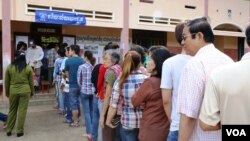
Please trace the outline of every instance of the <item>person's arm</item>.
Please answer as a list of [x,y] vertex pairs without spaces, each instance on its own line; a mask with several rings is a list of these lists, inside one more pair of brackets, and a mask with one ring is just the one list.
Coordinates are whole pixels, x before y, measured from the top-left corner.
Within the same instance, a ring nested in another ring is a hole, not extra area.
[[181,76],[180,81],[178,93],[177,104],[177,111],[181,114],[180,118],[179,137],[179,141],[188,141],[193,133],[194,128],[195,124],[199,117],[199,115],[201,104],[203,99],[206,76],[204,73],[203,69],[196,69],[199,68],[203,68],[202,64],[198,62],[192,62],[191,64],[187,64],[184,69]]
[[29,76],[28,80],[29,78],[29,83],[31,91],[31,96],[33,96],[35,92],[34,85],[34,73],[31,67],[29,67],[30,69]]
[[220,130],[221,129],[221,125],[219,122],[217,125],[213,126],[209,125],[205,123],[201,120],[199,120],[201,129],[205,131],[209,131]]
[[200,112],[199,118],[200,120],[200,126],[202,130],[206,131],[210,131],[217,130],[221,129],[221,125],[220,110],[220,103],[219,96],[220,90],[212,79],[214,74],[212,72],[211,77],[206,84],[206,87],[202,105]]
[[66,82],[66,79],[64,78],[62,78],[61,83],[61,87],[60,88],[64,95],[64,90]]
[[69,78],[69,60],[68,58],[65,62],[65,66],[64,71],[65,69],[65,74],[66,78]]
[[111,95],[112,93],[112,88],[116,79],[115,73],[112,71],[108,71],[106,72],[107,74],[105,77],[106,88],[104,96],[104,100],[103,107],[100,118],[101,119],[100,122],[101,120],[100,124],[103,128],[105,123],[104,119],[105,115],[106,114],[109,107]]
[[10,82],[9,69],[10,66],[8,66],[5,72],[5,79],[4,83],[6,96],[9,97],[9,92]]
[[195,125],[196,119],[192,118],[189,117],[183,114],[181,114],[180,119],[179,135],[178,141],[189,141],[189,140],[191,136]]
[[50,55],[51,57],[52,52],[51,51],[53,50],[50,49],[48,50],[47,51],[47,55],[45,56],[44,54],[44,58],[49,59]]
[[105,115],[108,109],[110,101],[110,97],[112,92],[112,87],[108,84],[107,83],[106,88],[104,99],[103,107],[100,117],[100,125],[103,129],[104,128],[104,124],[105,120],[104,122]]
[[163,105],[166,115],[170,121],[171,118],[172,104],[172,90],[170,89],[162,89],[162,93]]
[[83,74],[82,69],[84,68],[80,66],[78,67],[77,76],[77,82],[80,87],[81,87],[82,83],[82,72]]
[[36,61],[41,61],[43,59],[44,55],[44,53],[41,47],[38,48],[40,48],[39,51],[39,56]]
[[29,66],[30,64],[30,53],[29,49],[30,51],[29,47],[26,52],[25,59],[26,57],[26,62]]
[[111,122],[114,117],[115,117],[117,110],[117,108],[109,107],[108,113],[106,121],[106,125],[110,127],[110,128],[114,128],[117,126],[113,126]]
[[91,73],[91,81],[94,85],[95,89],[95,94],[97,94],[97,91],[98,87],[97,89],[98,78],[99,72],[100,64],[99,64],[95,66]]
[[120,101],[119,102],[121,94],[120,92],[119,85],[119,79],[117,79],[114,84],[112,90],[111,98],[110,99],[109,108],[106,121],[106,125],[112,127],[110,128],[114,128],[116,127],[111,124],[113,123],[111,123],[113,119],[114,119],[117,112],[118,105]]
[[152,86],[150,80],[149,81],[150,77],[147,81],[146,79],[139,88],[132,97],[131,100],[132,98],[132,105],[135,107],[139,107],[144,103],[142,102],[146,102],[148,98],[148,97],[152,91]]
[[61,65],[60,68],[60,72],[63,72],[65,67],[65,63],[67,59],[68,58],[64,58],[64,60],[63,60]]
[[57,66],[58,60],[56,60],[54,64],[53,78],[53,82],[54,84],[57,80],[56,79],[57,73],[56,75],[57,69],[58,64]]
[[175,70],[173,68],[173,64],[172,59],[168,59],[164,61],[162,68],[162,72],[161,87],[160,85],[162,92],[163,105],[165,112],[165,113],[169,121],[171,120],[172,103],[172,95],[174,83],[173,73]]
[[97,91],[99,94],[99,91],[103,91],[103,89],[102,89],[104,85],[104,76],[106,71],[106,67],[105,69],[104,65],[101,65],[99,71],[97,85]]

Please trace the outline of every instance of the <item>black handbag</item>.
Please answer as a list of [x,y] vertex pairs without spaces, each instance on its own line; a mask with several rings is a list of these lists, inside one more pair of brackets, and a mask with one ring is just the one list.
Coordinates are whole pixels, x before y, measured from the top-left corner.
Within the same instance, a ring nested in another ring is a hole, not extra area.
[[112,119],[111,124],[114,126],[118,126],[119,125],[121,120],[119,119],[121,119],[121,115],[116,115],[114,119]]

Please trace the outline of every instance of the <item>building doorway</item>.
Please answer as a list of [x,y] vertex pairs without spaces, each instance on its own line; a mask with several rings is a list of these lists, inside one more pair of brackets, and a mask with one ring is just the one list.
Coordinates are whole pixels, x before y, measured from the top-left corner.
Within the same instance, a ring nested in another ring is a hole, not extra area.
[[166,46],[167,44],[167,33],[165,32],[157,31],[141,30],[134,30],[136,29],[132,30],[132,42],[135,44],[141,45],[142,46],[148,48],[153,45],[161,45]]

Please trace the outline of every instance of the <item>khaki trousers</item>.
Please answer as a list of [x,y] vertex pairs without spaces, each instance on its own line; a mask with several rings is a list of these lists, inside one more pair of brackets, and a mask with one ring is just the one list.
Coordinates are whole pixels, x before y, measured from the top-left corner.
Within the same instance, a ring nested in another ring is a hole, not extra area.
[[10,94],[9,99],[10,106],[9,109],[8,118],[8,122],[6,130],[7,132],[11,132],[13,129],[15,125],[17,119],[17,133],[23,133],[24,129],[24,125],[26,117],[27,110],[30,96],[30,93],[25,93],[23,94]]

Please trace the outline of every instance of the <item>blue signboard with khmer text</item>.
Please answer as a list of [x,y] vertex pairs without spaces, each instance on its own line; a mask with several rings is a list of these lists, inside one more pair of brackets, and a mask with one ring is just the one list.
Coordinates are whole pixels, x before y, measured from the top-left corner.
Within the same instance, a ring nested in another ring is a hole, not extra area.
[[71,13],[55,11],[40,10],[36,10],[35,17],[35,21],[41,23],[47,23],[58,24],[75,25],[86,25],[86,20],[85,16],[81,14]]

